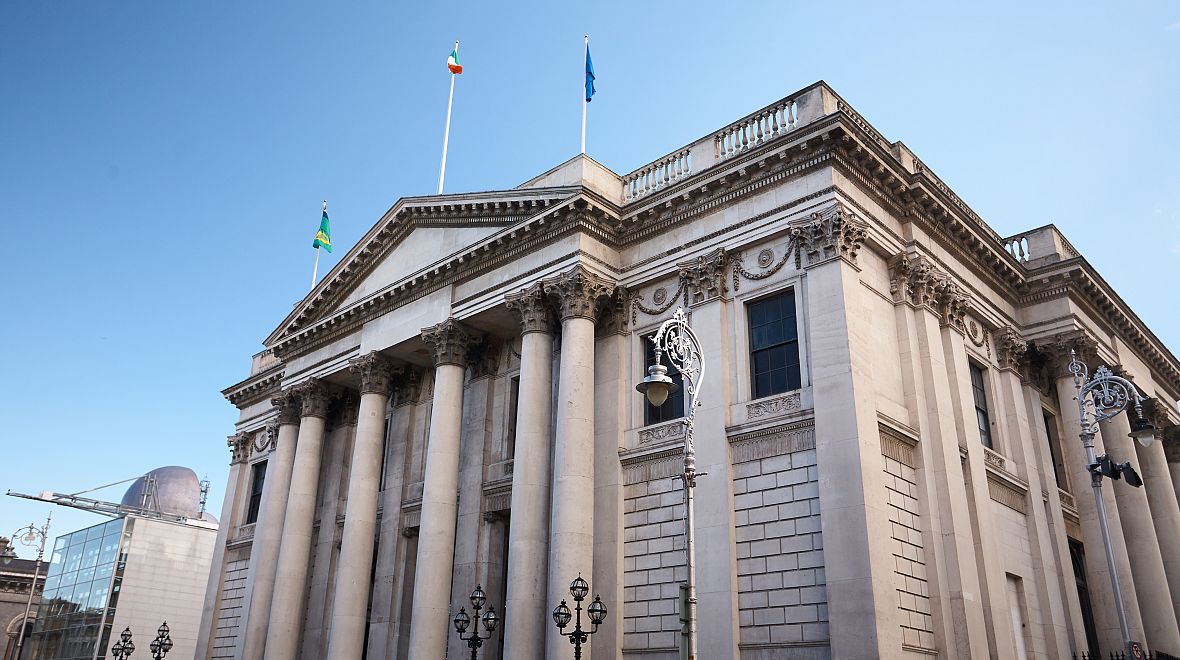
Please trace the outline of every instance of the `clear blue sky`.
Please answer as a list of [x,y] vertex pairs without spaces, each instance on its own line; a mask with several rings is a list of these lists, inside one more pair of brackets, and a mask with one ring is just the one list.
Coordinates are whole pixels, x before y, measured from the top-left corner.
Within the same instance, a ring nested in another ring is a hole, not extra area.
[[[588,153],[622,174],[813,81],[825,79],[890,139],[904,141],[1003,236],[1054,221],[1172,350],[1180,351],[1176,283],[1180,277],[1180,74],[1180,2],[1106,3],[989,3],[983,7],[906,3],[546,3],[508,8],[499,3],[287,2],[104,2],[11,0],[0,4],[0,190],[4,211],[2,272],[8,293],[0,333],[5,352],[0,389],[0,489],[78,491],[171,463],[189,466],[213,480],[212,512],[219,515],[236,411],[218,392],[246,375],[250,356],[308,288],[320,199],[328,198],[337,250],[320,264],[324,274],[399,196],[434,193],[448,86],[445,58],[458,37],[465,71],[457,85],[447,182],[448,192],[509,188],[572,156],[578,148],[582,34],[589,31],[599,84],[589,119]],[[0,535],[45,516],[47,505],[0,497]],[[57,508],[55,535],[98,521],[94,516]]]

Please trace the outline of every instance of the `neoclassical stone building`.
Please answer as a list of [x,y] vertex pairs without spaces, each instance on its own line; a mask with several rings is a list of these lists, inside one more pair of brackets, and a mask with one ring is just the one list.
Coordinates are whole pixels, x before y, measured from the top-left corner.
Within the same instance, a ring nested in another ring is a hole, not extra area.
[[[264,342],[247,378],[224,391],[240,411],[199,657],[280,660],[312,657],[433,660],[467,654],[449,619],[479,583],[504,620],[482,658],[569,658],[574,654],[549,617],[576,575],[585,576],[610,610],[587,658],[675,658],[680,656],[679,584],[685,580],[681,482],[683,394],[655,408],[633,390],[654,357],[646,338],[681,305],[706,348],[707,372],[695,421],[698,479],[696,526],[701,658],[1069,658],[1072,652],[1120,649],[1121,640],[1065,363],[1072,349],[1092,366],[1113,365],[1142,389],[1155,427],[1175,435],[1180,364],[1053,225],[1001,238],[902,143],[888,141],[823,82],[815,84],[622,177],[582,155],[508,191],[401,198]],[[1145,487],[1106,482],[1114,549],[1134,636],[1156,650],[1180,655],[1180,512],[1177,470],[1159,441],[1146,449],[1131,443],[1125,415],[1103,425],[1104,449],[1139,467]]]

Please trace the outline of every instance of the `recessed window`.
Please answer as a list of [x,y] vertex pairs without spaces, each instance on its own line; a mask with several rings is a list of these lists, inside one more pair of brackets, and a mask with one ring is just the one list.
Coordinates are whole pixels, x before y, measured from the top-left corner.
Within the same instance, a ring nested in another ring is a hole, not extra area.
[[1047,411],[1042,411],[1046,434],[1051,456],[1053,473],[1055,478],[1055,484],[1057,487],[1068,491],[1068,484],[1065,475],[1064,464],[1055,417]]
[[753,398],[760,398],[801,388],[801,383],[797,320],[794,294],[793,290],[748,304],[752,390]]
[[[676,367],[669,362],[665,354],[660,362],[667,368],[667,374],[680,389],[678,392],[670,395],[662,405],[654,406],[643,396],[645,410],[644,417],[644,424],[649,425],[680,418],[684,416],[684,399],[685,395],[683,377]],[[654,334],[642,338],[645,355],[643,377],[648,376],[647,368],[655,364],[655,346],[652,340]]]
[[256,523],[259,513],[264,485],[267,463],[267,461],[261,461],[252,465],[252,480],[246,520],[246,524]]
[[993,441],[990,429],[990,417],[986,390],[984,383],[984,369],[974,363],[969,364],[971,382],[978,427],[982,444],[988,448],[993,448]]
[[519,376],[510,378],[508,395],[509,400],[508,405],[507,423],[505,433],[505,449],[504,456],[505,460],[514,459],[515,444],[517,432],[517,428],[519,397],[519,389],[520,381]]

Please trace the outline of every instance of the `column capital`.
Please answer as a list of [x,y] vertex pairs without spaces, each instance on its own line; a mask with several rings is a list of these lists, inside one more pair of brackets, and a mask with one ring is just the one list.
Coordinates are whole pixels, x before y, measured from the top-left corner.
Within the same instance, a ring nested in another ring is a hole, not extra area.
[[533,332],[540,332],[550,334],[554,333],[554,326],[552,310],[541,282],[537,282],[520,292],[505,295],[505,305],[517,317],[521,324],[521,335]]
[[572,318],[583,318],[596,321],[599,301],[613,294],[616,287],[615,283],[591,272],[580,264],[550,279],[542,282],[544,292],[557,303],[562,321]]
[[354,426],[358,425],[360,397],[355,391],[347,390],[334,400],[335,404],[335,426]]
[[293,387],[283,389],[280,394],[272,398],[272,404],[278,411],[278,425],[298,425],[300,420],[301,412],[299,396]]
[[394,373],[394,368],[391,362],[375,350],[362,356],[356,357],[349,360],[349,372],[359,375],[361,379],[360,394],[373,393],[389,396]]
[[228,436],[227,445],[231,452],[231,465],[244,463],[249,459],[252,443],[253,433],[241,432]]
[[724,299],[727,293],[727,283],[726,274],[730,261],[730,254],[723,248],[718,248],[705,255],[701,255],[690,261],[678,263],[679,276],[688,288],[689,303],[696,303],[703,302],[720,297]]
[[1013,371],[1022,374],[1029,358],[1029,348],[1028,343],[1012,326],[1006,326],[995,333],[996,356],[1000,368]]
[[1068,369],[1068,365],[1071,359],[1071,350],[1076,355],[1077,359],[1091,367],[1097,366],[1098,358],[1098,342],[1084,330],[1076,329],[1060,333],[1044,338],[1036,340],[1033,344],[1036,350],[1045,358],[1047,367],[1051,372],[1052,378],[1073,378]]
[[477,341],[477,337],[462,324],[451,317],[445,321],[434,326],[421,329],[421,339],[432,347],[435,366],[447,364],[459,366],[465,366],[467,361],[467,353],[471,346]]
[[331,400],[330,392],[320,380],[312,379],[291,387],[299,397],[301,405],[300,413],[302,417],[315,417],[327,419],[328,407]]
[[838,203],[826,210],[815,212],[805,219],[790,223],[790,232],[799,254],[806,256],[806,268],[837,258],[841,258],[856,267],[856,255],[867,237],[867,225],[854,214]]

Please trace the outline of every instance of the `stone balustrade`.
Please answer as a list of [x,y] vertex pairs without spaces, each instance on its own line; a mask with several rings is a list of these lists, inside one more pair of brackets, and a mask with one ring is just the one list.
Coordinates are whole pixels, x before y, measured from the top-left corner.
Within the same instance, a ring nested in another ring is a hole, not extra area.
[[629,202],[666,187],[689,176],[692,172],[692,156],[690,148],[685,148],[646,165],[623,177],[623,191],[624,201]]
[[1077,251],[1054,225],[1047,225],[1008,237],[1001,240],[1005,250],[1019,262],[1029,267],[1033,267],[1079,256]]
[[777,138],[797,127],[796,102],[793,98],[788,97],[755,112],[725,127],[713,135],[715,161],[721,162],[762,144]]

